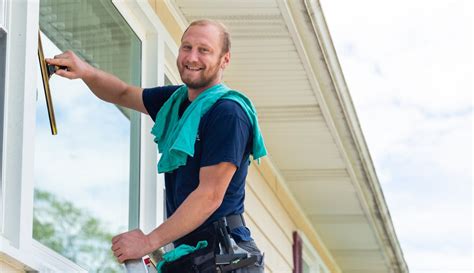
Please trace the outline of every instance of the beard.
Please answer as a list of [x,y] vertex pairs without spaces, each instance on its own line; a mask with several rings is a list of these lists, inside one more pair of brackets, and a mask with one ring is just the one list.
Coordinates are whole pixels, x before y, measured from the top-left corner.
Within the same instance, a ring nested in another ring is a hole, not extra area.
[[205,75],[203,75],[198,78],[193,78],[193,79],[189,77],[181,76],[181,79],[185,85],[189,88],[194,89],[198,89],[203,88],[209,85],[214,81],[215,77],[205,77]]
[[198,72],[197,75],[188,75],[188,73],[194,74],[194,72],[187,71],[187,68],[183,65],[178,64],[180,75],[182,81],[188,88],[195,89],[200,89],[206,87],[211,87],[208,85],[212,84],[219,75],[219,63],[217,63],[209,67],[206,67]]

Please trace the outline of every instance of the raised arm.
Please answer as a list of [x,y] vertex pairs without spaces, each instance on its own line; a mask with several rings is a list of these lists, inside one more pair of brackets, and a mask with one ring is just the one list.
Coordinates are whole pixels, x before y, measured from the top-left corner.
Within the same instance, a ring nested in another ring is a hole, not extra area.
[[88,64],[71,51],[67,51],[55,56],[54,59],[45,59],[48,64],[67,67],[67,70],[60,69],[56,71],[57,75],[70,79],[82,79],[94,94],[99,98],[105,101],[142,112],[147,114],[147,111],[143,103],[142,96],[143,89],[142,88],[129,85],[113,75],[107,73]]

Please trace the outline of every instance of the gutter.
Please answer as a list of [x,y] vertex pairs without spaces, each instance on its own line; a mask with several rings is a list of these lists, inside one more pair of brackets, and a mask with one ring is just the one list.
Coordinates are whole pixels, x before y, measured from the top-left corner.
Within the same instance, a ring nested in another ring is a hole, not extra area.
[[329,72],[334,89],[339,100],[353,141],[363,167],[365,184],[360,186],[365,192],[369,191],[369,196],[366,196],[367,200],[372,199],[374,208],[371,208],[375,215],[371,215],[368,219],[373,219],[377,231],[382,234],[381,242],[385,247],[384,251],[390,258],[390,267],[400,273],[409,273],[408,267],[404,258],[403,253],[396,235],[388,208],[385,201],[368,148],[359,123],[342,71],[324,16],[319,0],[302,0],[306,9],[307,14],[323,54],[327,68]]

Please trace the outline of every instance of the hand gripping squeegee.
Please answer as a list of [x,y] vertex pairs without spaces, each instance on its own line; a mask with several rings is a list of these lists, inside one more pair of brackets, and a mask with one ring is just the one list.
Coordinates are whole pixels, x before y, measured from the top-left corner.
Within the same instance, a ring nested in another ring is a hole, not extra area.
[[57,135],[57,130],[55,118],[53,105],[51,95],[49,83],[49,78],[59,69],[67,69],[67,67],[60,66],[50,65],[46,63],[43,51],[41,40],[41,35],[39,30],[38,32],[38,55],[43,85],[45,94],[48,113],[50,124],[52,135]]

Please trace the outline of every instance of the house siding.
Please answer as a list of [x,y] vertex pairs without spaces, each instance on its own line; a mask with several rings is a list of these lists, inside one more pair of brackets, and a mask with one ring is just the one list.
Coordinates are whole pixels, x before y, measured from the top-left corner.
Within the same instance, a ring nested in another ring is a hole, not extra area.
[[334,261],[319,238],[313,227],[308,223],[304,214],[298,207],[295,201],[291,197],[291,193],[283,187],[276,173],[272,169],[268,160],[264,158],[260,165],[254,164],[249,168],[249,173],[247,179],[247,186],[245,206],[247,224],[251,230],[253,237],[262,251],[265,252],[265,261],[268,272],[281,273],[288,272],[292,272],[293,265],[292,246],[293,243],[292,236],[293,231],[298,230],[302,231],[308,238],[312,247],[316,250],[322,261],[328,268],[332,272],[341,272],[338,266]]
[[7,263],[0,261],[0,272],[5,273],[16,273],[25,272],[11,266]]
[[25,272],[19,264],[18,262],[10,262],[8,257],[0,253],[0,272],[3,273],[23,273]]
[[252,166],[249,170],[249,174],[247,180],[247,186],[245,206],[246,210],[245,218],[248,226],[251,229],[252,235],[259,247],[265,254],[265,262],[267,271],[275,273],[292,272],[293,265],[292,256],[292,244],[291,233],[296,227],[283,207],[283,206],[256,167]]

